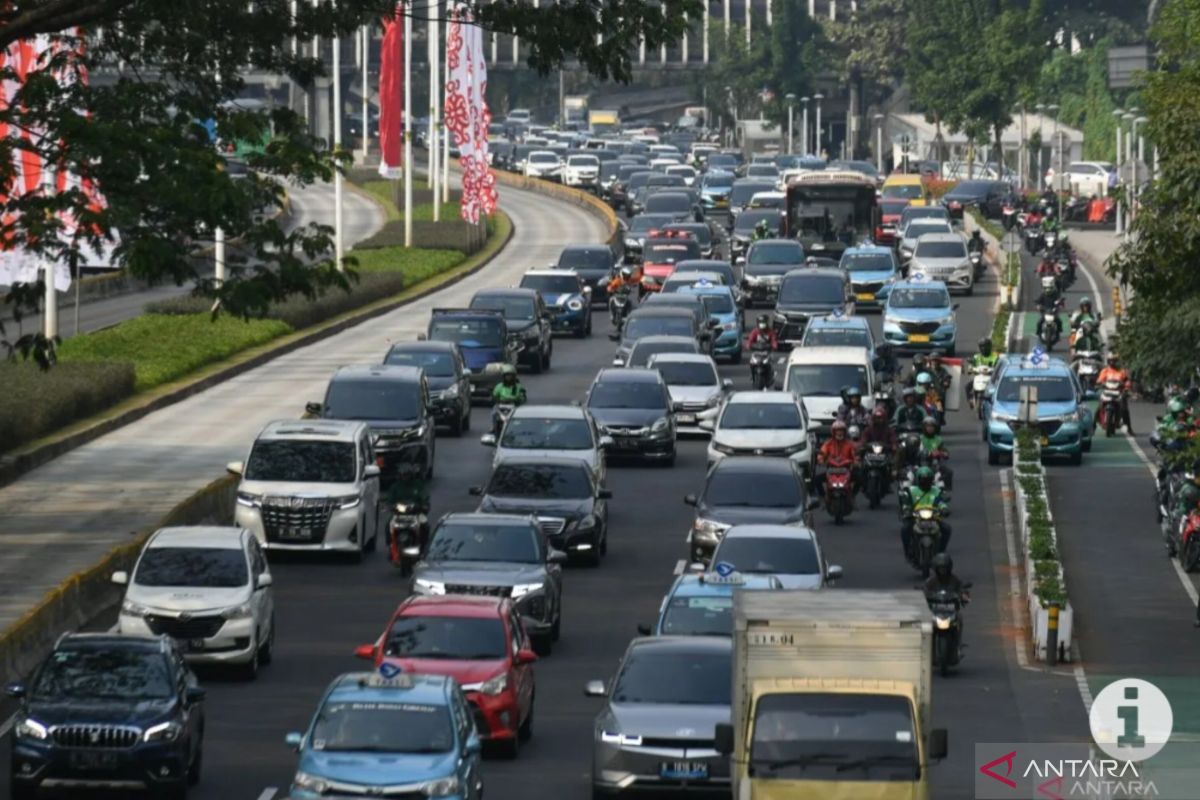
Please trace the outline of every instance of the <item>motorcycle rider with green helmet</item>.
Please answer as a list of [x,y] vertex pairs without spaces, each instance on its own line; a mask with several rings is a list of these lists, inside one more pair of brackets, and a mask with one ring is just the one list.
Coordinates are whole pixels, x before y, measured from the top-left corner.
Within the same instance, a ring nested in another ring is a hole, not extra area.
[[902,500],[902,511],[903,519],[901,533],[902,543],[906,557],[910,562],[913,557],[912,541],[916,512],[926,508],[933,509],[937,515],[941,534],[937,552],[943,552],[947,549],[951,536],[951,527],[944,521],[950,512],[948,501],[945,492],[934,484],[935,473],[930,467],[924,466],[917,470],[915,482],[905,490]]
[[978,343],[978,352],[972,356],[969,366],[972,368],[979,367],[987,367],[994,368],[998,359],[998,355],[993,350],[993,345],[991,337],[982,337]]

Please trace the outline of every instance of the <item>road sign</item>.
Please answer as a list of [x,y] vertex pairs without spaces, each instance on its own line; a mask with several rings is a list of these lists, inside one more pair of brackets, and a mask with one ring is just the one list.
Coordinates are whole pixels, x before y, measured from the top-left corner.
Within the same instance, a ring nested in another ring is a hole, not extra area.
[[1017,233],[1015,229],[1010,229],[1005,235],[1002,241],[1002,248],[1007,253],[1012,253],[1019,252],[1022,246],[1020,237]]

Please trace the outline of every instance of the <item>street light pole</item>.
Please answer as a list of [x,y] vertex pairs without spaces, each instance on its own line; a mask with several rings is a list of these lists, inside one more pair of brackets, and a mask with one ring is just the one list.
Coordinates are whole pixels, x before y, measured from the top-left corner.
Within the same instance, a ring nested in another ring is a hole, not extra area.
[[821,115],[821,102],[824,96],[820,93],[816,93],[813,97],[816,102],[815,134],[814,151],[815,155],[820,156],[822,149],[822,145],[821,140],[822,136]]
[[806,155],[810,152],[809,147],[808,106],[810,99],[807,95],[800,99],[803,105],[802,114],[802,134],[801,155]]
[[784,96],[788,104],[788,131],[787,152],[788,156],[794,153],[794,132],[793,128],[794,114],[794,103],[797,96],[793,93],[788,93]]
[[1131,138],[1135,137],[1139,139],[1139,146],[1137,157],[1131,159],[1131,196],[1130,211],[1131,221],[1135,220],[1138,214],[1137,205],[1140,194],[1140,189],[1138,181],[1138,158],[1140,158],[1142,149],[1141,144],[1141,138],[1138,133],[1138,126],[1149,121],[1147,117],[1139,116],[1132,121],[1132,129]]
[[[1130,164],[1131,172],[1131,178],[1133,177],[1132,168],[1132,158],[1133,122],[1137,117],[1135,106],[1121,116],[1121,121],[1130,123],[1131,131],[1125,135],[1125,150],[1124,154],[1125,162]],[[1134,208],[1133,198],[1134,190],[1132,179],[1128,188],[1129,194],[1129,201],[1127,204],[1127,209],[1128,219],[1123,231],[1124,237],[1128,240],[1129,228],[1133,220]]]
[[1058,118],[1059,105],[1052,104],[1047,107],[1053,113],[1054,123],[1054,147],[1058,148],[1055,172],[1055,183],[1054,188],[1057,201],[1057,219],[1061,225],[1061,203],[1062,205],[1061,193],[1058,189],[1058,184],[1062,179],[1062,144],[1058,137],[1059,133]]
[[882,113],[878,113],[873,116],[877,127],[876,156],[876,168],[879,173],[883,173],[883,124],[885,117]]
[[[343,113],[341,88],[342,78],[340,69],[341,63],[341,34],[335,33],[332,42],[333,105],[334,109],[333,128],[334,150],[340,152],[342,148],[342,121]],[[344,177],[340,167],[334,174],[335,204],[335,266],[340,271],[344,271],[343,258],[344,250],[343,229],[344,215],[343,211]]]
[[[1115,154],[1115,164],[1117,173],[1116,186],[1120,186],[1122,155],[1122,136],[1121,121],[1125,112],[1119,108],[1112,112],[1115,122],[1116,149]],[[1119,195],[1115,207],[1115,232],[1117,236],[1123,235],[1123,222],[1122,207]]]

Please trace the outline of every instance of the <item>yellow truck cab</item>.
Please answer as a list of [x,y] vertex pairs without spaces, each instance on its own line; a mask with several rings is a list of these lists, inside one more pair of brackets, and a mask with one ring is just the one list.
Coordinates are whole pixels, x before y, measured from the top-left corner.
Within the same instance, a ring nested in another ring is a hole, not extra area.
[[881,199],[901,199],[908,200],[911,206],[918,207],[929,205],[929,195],[921,175],[907,174],[893,174],[886,179],[880,192]]
[[929,800],[928,764],[946,756],[946,730],[930,730],[932,622],[922,594],[867,591],[811,592],[807,591],[735,592],[734,613],[731,723],[715,727],[716,750],[731,755],[732,796],[737,800]]

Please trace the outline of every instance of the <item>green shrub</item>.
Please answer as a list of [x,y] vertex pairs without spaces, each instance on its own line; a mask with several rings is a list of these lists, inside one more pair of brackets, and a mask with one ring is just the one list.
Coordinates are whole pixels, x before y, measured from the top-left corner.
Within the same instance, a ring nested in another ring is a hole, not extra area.
[[47,371],[42,371],[31,363],[0,362],[0,384],[5,388],[0,394],[0,452],[6,452],[102,410],[132,395],[135,389],[135,372],[132,363],[61,363]]
[[144,314],[107,329],[66,340],[58,350],[60,362],[132,362],[136,372],[136,389],[142,391],[182,377],[190,372],[290,332],[291,326],[277,319],[242,320],[223,315],[213,320],[209,314],[177,315]]
[[1029,525],[1029,556],[1036,560],[1057,560],[1057,555],[1053,531],[1048,525]]
[[1060,607],[1066,605],[1067,597],[1065,591],[1056,574],[1036,581],[1035,594],[1044,608],[1056,602]]
[[209,298],[188,294],[180,296],[147,303],[143,308],[144,313],[149,314],[176,315],[187,315],[208,312],[211,308],[213,301]]
[[[482,248],[484,241],[470,224],[456,217],[435,223],[430,221],[413,220],[413,248],[431,249],[456,250],[469,255]],[[377,233],[356,245],[355,251],[392,247],[403,247],[405,240],[404,221],[395,220],[386,223]]]

